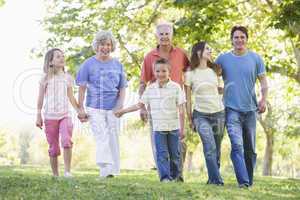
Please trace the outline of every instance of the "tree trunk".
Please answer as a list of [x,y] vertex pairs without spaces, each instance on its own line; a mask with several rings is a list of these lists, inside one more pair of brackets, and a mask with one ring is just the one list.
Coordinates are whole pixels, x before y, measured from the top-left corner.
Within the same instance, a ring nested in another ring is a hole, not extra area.
[[266,176],[271,176],[272,174],[272,170],[273,156],[273,152],[274,138],[273,133],[266,133],[266,144],[264,157],[263,168],[263,175]]
[[291,171],[291,177],[294,178],[294,167],[293,162],[291,168],[292,168]]
[[260,123],[263,128],[264,132],[266,136],[266,144],[264,157],[263,166],[263,175],[268,176],[272,175],[273,154],[274,140],[274,134],[276,131],[275,127],[274,126],[274,118],[271,105],[267,100],[267,112],[264,118],[264,120],[260,114],[260,117],[258,119]]
[[[297,65],[298,66],[295,77],[294,77],[296,81],[300,84],[300,50],[297,46],[293,41],[294,40],[290,39],[293,49]],[[297,45],[298,43],[298,47],[300,42],[300,41],[298,41]]]

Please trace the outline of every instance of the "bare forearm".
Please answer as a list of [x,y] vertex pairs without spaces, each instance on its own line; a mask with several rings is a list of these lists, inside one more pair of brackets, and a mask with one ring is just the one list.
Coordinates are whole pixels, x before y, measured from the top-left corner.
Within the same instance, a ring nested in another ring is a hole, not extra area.
[[186,105],[186,110],[187,116],[189,121],[191,122],[192,118],[192,107],[191,102],[187,102]]
[[265,100],[267,99],[268,91],[268,85],[267,80],[265,75],[261,76],[263,77],[259,77],[259,79],[261,87],[261,98]]
[[39,91],[37,103],[37,114],[41,114],[41,111],[43,106],[44,96],[44,90],[42,86],[40,86]]
[[191,90],[189,86],[185,86],[186,98],[187,99],[186,106],[186,110],[188,118],[188,120],[191,120],[192,110],[191,94]]
[[79,106],[75,98],[73,93],[73,89],[72,87],[68,87],[67,91],[68,97],[69,100],[74,109],[78,112],[79,108]]
[[179,114],[180,126],[181,130],[184,130],[184,117],[185,119],[184,111],[184,107],[182,104],[179,109]]
[[122,112],[123,114],[136,111],[142,108],[143,106],[143,104],[142,103],[138,103],[138,104],[133,105],[129,107],[122,109]]
[[81,86],[79,87],[78,100],[78,105],[80,109],[83,108],[84,98],[85,98],[86,86]]
[[139,92],[137,93],[139,93],[139,97],[141,97],[143,93],[144,92],[146,87],[146,83],[142,81],[141,80],[139,88]]
[[43,106],[43,99],[38,99],[37,108],[37,114],[40,114]]
[[79,105],[76,100],[74,96],[72,94],[69,98],[69,100],[71,104],[76,111],[77,113],[79,110]]
[[118,108],[118,109],[123,107],[125,99],[126,92],[126,88],[121,88],[119,92],[118,99],[117,103],[116,108]]
[[266,85],[264,86],[262,86],[261,89],[262,98],[266,100],[268,95],[268,86]]

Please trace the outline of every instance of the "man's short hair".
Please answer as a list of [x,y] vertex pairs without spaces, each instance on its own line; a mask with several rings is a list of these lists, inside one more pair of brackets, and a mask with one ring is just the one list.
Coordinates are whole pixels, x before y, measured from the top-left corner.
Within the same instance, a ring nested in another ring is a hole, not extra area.
[[171,66],[168,60],[164,58],[160,58],[158,59],[154,62],[154,66],[152,67],[156,68],[154,67],[160,64],[163,64],[168,65],[168,69],[171,70]]
[[248,39],[248,31],[246,27],[239,25],[235,25],[237,26],[233,26],[231,30],[231,41],[233,38],[234,32],[238,30],[245,34],[247,39]]

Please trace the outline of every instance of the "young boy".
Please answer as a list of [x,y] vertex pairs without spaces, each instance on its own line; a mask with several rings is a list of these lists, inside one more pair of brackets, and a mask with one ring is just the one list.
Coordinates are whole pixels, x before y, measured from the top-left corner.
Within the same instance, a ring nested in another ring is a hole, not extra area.
[[156,149],[158,169],[161,182],[167,182],[178,179],[179,174],[180,152],[179,138],[184,139],[184,108],[185,100],[183,92],[180,85],[170,80],[169,76],[170,74],[170,65],[166,59],[160,58],[154,64],[154,73],[156,81],[151,84],[147,87],[138,104],[126,108],[115,111],[115,116],[120,117],[126,113],[138,110],[144,106],[144,105],[149,108],[149,112],[151,112],[155,143]]

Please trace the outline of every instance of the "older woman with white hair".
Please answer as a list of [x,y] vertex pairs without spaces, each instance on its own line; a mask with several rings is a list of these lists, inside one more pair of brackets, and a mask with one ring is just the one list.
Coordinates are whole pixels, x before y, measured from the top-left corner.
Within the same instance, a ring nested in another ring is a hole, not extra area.
[[[96,53],[97,54],[84,61],[77,74],[76,83],[79,87],[78,104],[79,102],[80,110],[79,119],[83,122],[88,120],[91,126],[91,130],[94,136],[96,144],[96,162],[100,169],[100,177],[112,177],[120,173],[120,167],[119,138],[120,126],[119,119],[114,116],[113,110],[120,109],[123,105],[127,83],[124,71],[123,66],[116,58],[112,58],[111,54],[115,49],[116,42],[110,31],[99,31],[96,35],[92,45]],[[86,91],[87,89],[86,101],[85,103],[86,111],[83,105]]]

